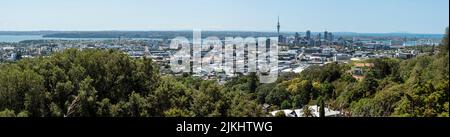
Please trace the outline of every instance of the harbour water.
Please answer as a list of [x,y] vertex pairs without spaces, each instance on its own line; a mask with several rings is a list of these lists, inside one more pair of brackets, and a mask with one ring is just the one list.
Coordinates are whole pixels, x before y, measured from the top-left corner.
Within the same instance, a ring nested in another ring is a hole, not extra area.
[[41,36],[43,35],[0,35],[0,42],[19,42],[25,40],[34,40],[45,39]]
[[[26,40],[113,40],[118,38],[54,38],[44,37],[41,35],[0,35],[0,42],[18,42]],[[148,40],[160,40],[162,39],[150,38],[133,38],[131,39]]]

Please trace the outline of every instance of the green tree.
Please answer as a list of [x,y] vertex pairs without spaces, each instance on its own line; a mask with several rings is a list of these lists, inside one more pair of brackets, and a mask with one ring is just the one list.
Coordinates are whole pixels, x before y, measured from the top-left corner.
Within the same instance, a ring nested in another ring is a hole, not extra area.
[[319,101],[320,105],[319,114],[320,117],[325,117],[325,104],[324,99],[320,99]]
[[257,85],[259,81],[258,80],[257,76],[255,72],[251,72],[248,77],[249,81],[248,79],[248,86],[251,93],[255,93],[256,91]]
[[289,95],[289,94],[285,87],[281,85],[277,85],[266,97],[265,99],[267,103],[272,104],[279,106],[281,106],[281,104],[284,100],[288,99]]
[[291,102],[288,100],[284,100],[281,105],[281,109],[291,109],[292,107]]
[[95,81],[89,77],[85,78],[80,84],[80,91],[79,89],[78,94],[75,98],[76,104],[74,116],[80,116],[84,117],[95,116],[96,114],[96,109],[97,93],[96,88],[92,86],[92,82]]
[[14,111],[15,110],[4,109],[6,110],[0,111],[0,117],[16,117],[16,115]]
[[191,111],[192,110],[195,117],[202,117],[215,116],[219,116],[222,114],[218,114],[218,111],[215,103],[214,102],[212,97],[202,92],[197,92],[199,93],[194,94],[193,99],[193,103],[191,107]]
[[165,117],[188,117],[192,116],[191,112],[187,110],[183,109],[173,108],[170,109],[165,111],[164,114]]
[[312,111],[309,106],[310,105],[305,105],[302,110],[303,116],[304,117],[314,117],[314,115]]
[[300,85],[299,91],[300,90],[299,96],[299,100],[298,101],[301,107],[302,106],[308,104],[311,99],[311,95],[313,87],[311,81],[305,80],[303,80]]
[[228,116],[235,117],[259,117],[264,116],[263,110],[262,106],[257,103],[258,102],[253,101],[249,95],[243,95],[244,93],[235,92],[234,96],[229,109],[228,112]]
[[152,109],[150,104],[149,104],[147,100],[138,93],[132,92],[129,97],[129,99],[126,105],[129,106],[126,108],[128,108],[127,112],[129,113],[129,116],[134,117],[147,117],[151,115],[151,114],[147,111]]
[[276,112],[274,117],[286,117],[285,113],[283,112],[285,111],[278,111],[277,114]]
[[111,104],[109,99],[107,98],[102,99],[100,102],[96,102],[97,106],[98,106],[97,109],[97,114],[95,115],[102,117],[107,117],[111,116],[110,112],[111,106],[112,108],[112,104]]
[[154,106],[155,114],[156,116],[160,116],[164,115],[163,112],[172,108],[189,108],[192,102],[192,90],[191,90],[186,86],[180,82],[171,77],[161,77],[156,89],[153,93],[151,93],[148,100],[150,101],[149,104]]

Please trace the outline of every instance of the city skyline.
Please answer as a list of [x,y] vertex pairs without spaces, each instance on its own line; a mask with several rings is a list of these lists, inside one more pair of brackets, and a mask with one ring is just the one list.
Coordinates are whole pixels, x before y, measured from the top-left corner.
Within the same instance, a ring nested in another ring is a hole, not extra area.
[[131,2],[125,2],[118,0],[104,1],[106,0],[66,2],[62,3],[54,0],[31,1],[27,0],[6,0],[1,3],[6,6],[0,8],[0,31],[38,31],[43,30],[66,31],[101,31],[106,30],[129,31],[142,31],[155,30],[170,31],[198,29],[216,31],[254,31],[275,32],[277,28],[277,18],[280,17],[280,32],[303,32],[307,30],[314,32],[321,32],[326,30],[332,32],[382,33],[408,33],[441,34],[444,28],[448,26],[448,0],[436,0],[432,1],[418,0],[411,1],[403,0],[358,1],[354,0],[338,1],[333,0],[311,1],[286,0],[281,2],[272,0],[263,2],[252,0],[245,1],[223,0],[211,2],[204,0],[185,1],[175,0],[163,1],[159,0],[147,1],[135,0]]

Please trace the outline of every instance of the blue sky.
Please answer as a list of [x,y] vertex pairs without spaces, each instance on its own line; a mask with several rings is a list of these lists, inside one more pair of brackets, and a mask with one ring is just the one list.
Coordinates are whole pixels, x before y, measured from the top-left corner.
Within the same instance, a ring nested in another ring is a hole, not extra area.
[[211,30],[273,31],[275,31],[277,16],[280,16],[281,26],[281,31],[298,31],[303,32],[308,29],[312,31],[324,31],[371,32],[375,33],[396,32],[425,33],[443,33],[444,28],[448,26],[449,14],[449,0],[443,0],[73,0],[69,1],[57,0],[0,0],[0,31],[11,30],[190,30],[194,29]]

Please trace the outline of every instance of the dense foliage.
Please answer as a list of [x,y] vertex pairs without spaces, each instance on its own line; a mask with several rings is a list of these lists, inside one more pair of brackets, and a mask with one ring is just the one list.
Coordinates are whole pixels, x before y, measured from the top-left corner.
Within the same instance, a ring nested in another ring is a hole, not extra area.
[[16,63],[0,65],[0,116],[35,116],[39,117],[60,116],[130,116],[134,117],[159,116],[263,116],[262,107],[254,101],[248,92],[239,89],[233,90],[227,89],[213,80],[203,80],[191,77],[160,76],[158,69],[150,59],[133,59],[118,51],[92,50],[80,51],[72,49],[46,57],[42,57],[31,59],[24,59]]

